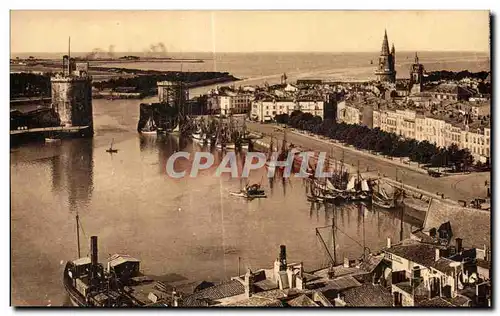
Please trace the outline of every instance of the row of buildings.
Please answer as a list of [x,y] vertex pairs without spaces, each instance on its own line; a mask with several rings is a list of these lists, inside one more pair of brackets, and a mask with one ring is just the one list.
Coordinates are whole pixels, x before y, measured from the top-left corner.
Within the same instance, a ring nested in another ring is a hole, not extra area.
[[219,284],[201,283],[192,294],[180,295],[176,291],[174,306],[195,307],[211,306],[294,307],[408,307],[416,306],[429,307],[490,307],[491,293],[490,273],[491,265],[490,230],[490,212],[468,209],[441,201],[432,200],[423,227],[412,232],[409,238],[395,242],[388,238],[386,246],[376,253],[367,254],[359,260],[351,260],[346,258],[325,268],[307,272],[302,262],[287,262],[286,246],[281,246],[278,258],[267,268],[253,270],[247,269],[246,273],[234,277]]

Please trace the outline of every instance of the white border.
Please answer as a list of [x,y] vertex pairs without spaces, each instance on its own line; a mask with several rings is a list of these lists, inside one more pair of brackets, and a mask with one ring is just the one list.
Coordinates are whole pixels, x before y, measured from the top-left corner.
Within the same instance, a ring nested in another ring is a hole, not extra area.
[[[154,10],[165,9],[205,9],[270,10],[275,9],[298,10],[339,10],[343,9],[360,10],[412,9],[429,10],[451,9],[460,10],[483,10],[488,9],[495,13],[499,12],[500,1],[488,1],[484,0],[464,1],[455,0],[447,3],[433,0],[423,0],[408,2],[382,0],[374,1],[341,1],[333,3],[323,0],[291,1],[273,2],[266,0],[254,0],[246,2],[231,1],[227,2],[218,0],[206,1],[200,1],[186,0],[174,2],[168,2],[147,0],[137,1],[114,1],[116,2],[91,0],[77,2],[71,1],[57,1],[51,0],[37,1],[31,0],[11,3],[12,7],[7,7],[7,1],[3,1],[0,5],[2,7],[0,23],[4,37],[4,47],[1,51],[1,72],[8,83],[9,67],[8,60],[10,55],[8,34],[10,36],[9,9],[109,9],[133,10],[144,9]],[[0,222],[2,226],[1,254],[10,254],[10,206],[9,174],[10,170],[8,155],[1,155],[2,163],[2,180],[1,200],[3,205],[1,214],[6,218]],[[10,255],[8,259],[4,258],[1,262],[1,271],[3,271],[3,281],[0,287],[0,292],[2,315],[14,313],[13,309],[8,307],[10,299],[10,275]],[[6,153],[9,141],[7,130],[9,125],[7,107],[9,96],[8,87],[4,86],[0,91],[1,98],[4,102],[4,115],[2,115],[4,132],[0,133],[3,147]],[[386,314],[389,310],[357,310],[349,313],[381,313]],[[411,313],[417,315],[436,313],[432,310],[418,310],[412,309]],[[499,65],[495,64],[494,74],[495,92],[498,91],[497,72]],[[494,127],[494,144],[498,145],[500,140]],[[57,311],[63,314],[72,314],[73,310],[68,311]],[[495,197],[500,183],[494,180],[497,184],[494,191]],[[496,155],[494,155],[495,168],[499,166]],[[494,41],[498,43],[498,32],[494,32],[495,37]],[[40,310],[31,310],[24,313],[36,313]],[[259,311],[265,314],[272,313],[267,310]],[[96,311],[92,313],[103,314],[106,311]],[[250,313],[246,310],[241,310],[237,313]],[[345,313],[336,309],[334,313]],[[225,311],[230,314],[236,310]],[[121,310],[120,314],[130,312]],[[183,313],[195,313],[190,310]],[[495,22],[498,26],[498,16]],[[288,311],[278,311],[283,314]],[[412,30],[408,30],[410,37]],[[496,101],[493,107],[498,106]],[[492,54],[491,58],[496,57]]]

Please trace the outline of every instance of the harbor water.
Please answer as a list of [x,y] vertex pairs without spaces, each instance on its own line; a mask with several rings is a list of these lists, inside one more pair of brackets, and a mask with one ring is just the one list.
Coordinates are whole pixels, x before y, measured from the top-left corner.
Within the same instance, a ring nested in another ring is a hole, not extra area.
[[[149,100],[93,100],[95,138],[67,140],[55,144],[33,143],[11,148],[11,298],[14,305],[60,306],[68,302],[62,283],[62,274],[65,262],[77,258],[76,224],[75,217],[79,213],[82,229],[80,235],[83,255],[88,255],[90,235],[98,235],[100,262],[115,253],[128,254],[141,260],[144,272],[170,282],[222,281],[236,275],[239,269],[271,267],[281,244],[287,245],[288,261],[302,261],[307,271],[316,269],[328,263],[326,253],[316,235],[315,227],[330,226],[335,213],[337,261],[342,261],[344,256],[354,259],[363,254],[363,246],[374,252],[384,246],[389,236],[395,242],[422,223],[408,218],[401,224],[399,211],[380,210],[352,205],[329,207],[311,204],[306,197],[306,187],[302,179],[276,180],[271,184],[265,176],[265,169],[251,173],[250,183],[262,183],[268,194],[268,198],[249,201],[230,195],[230,191],[238,191],[245,183],[226,174],[220,178],[213,176],[214,170],[202,171],[197,178],[172,179],[168,177],[165,168],[166,161],[171,154],[180,150],[191,152],[205,150],[191,141],[172,137],[145,137],[136,133],[140,102],[154,101],[156,97]],[[221,63],[209,70],[228,71],[237,76],[254,79],[255,83],[278,81],[282,72],[293,73],[293,59],[278,69],[247,73],[222,68]],[[433,60],[436,69],[447,69],[452,64],[460,69],[477,70],[490,63],[483,57],[479,60],[469,56],[453,56],[448,59],[438,54]],[[340,65],[304,65],[295,72],[319,71],[327,73],[329,68],[352,67],[347,63]],[[371,57],[365,56],[347,75],[372,72],[372,66],[367,65]],[[240,69],[262,69],[266,67],[248,67],[248,56],[239,56]],[[321,229],[322,237],[332,250],[331,229]],[[112,155],[106,152],[112,140],[118,153]],[[327,57],[313,55],[308,58],[317,63]],[[198,88],[191,96],[207,89]],[[261,61],[274,59],[264,56]],[[463,64],[462,59],[473,60]]]
[[[249,201],[230,195],[230,191],[238,191],[245,182],[228,174],[216,178],[214,168],[200,173],[197,178],[170,179],[166,172],[166,161],[171,154],[180,150],[191,152],[206,150],[192,141],[170,136],[141,136],[135,132],[138,115],[138,102],[133,100],[94,100],[95,126],[95,139],[64,140],[59,144],[29,143],[11,150],[11,224],[12,260],[12,300],[15,305],[62,305],[66,299],[61,279],[65,261],[77,258],[76,224],[75,217],[78,212],[82,226],[81,237],[82,255],[89,254],[88,240],[92,234],[99,236],[99,253],[101,261],[115,253],[127,254],[141,259],[143,271],[167,281],[192,282],[205,280],[222,281],[238,273],[238,256],[241,260],[240,269],[271,267],[281,244],[287,245],[289,261],[303,261],[307,269],[315,269],[328,263],[325,252],[316,235],[315,228],[332,224],[333,208],[322,205],[313,205],[306,199],[306,186],[301,178],[269,181],[264,169],[251,172],[249,182],[262,183],[268,194],[268,198]],[[388,236],[399,241],[401,229],[399,213],[349,205],[336,207],[336,226],[337,261],[345,255],[353,259],[363,254],[363,239],[369,249],[376,250],[385,245]],[[415,220],[403,224],[403,233],[407,237],[412,228],[420,225]],[[322,236],[331,247],[331,229],[321,229]],[[105,151],[113,140],[118,153],[111,155]]]

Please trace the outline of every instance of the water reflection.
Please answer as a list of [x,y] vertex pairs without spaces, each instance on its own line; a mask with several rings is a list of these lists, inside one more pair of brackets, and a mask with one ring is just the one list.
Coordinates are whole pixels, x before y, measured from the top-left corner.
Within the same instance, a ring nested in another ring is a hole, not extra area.
[[59,146],[57,154],[51,158],[52,190],[58,192],[65,191],[67,194],[67,204],[72,211],[86,208],[91,198],[93,187],[93,139],[75,139],[73,140],[66,140]]

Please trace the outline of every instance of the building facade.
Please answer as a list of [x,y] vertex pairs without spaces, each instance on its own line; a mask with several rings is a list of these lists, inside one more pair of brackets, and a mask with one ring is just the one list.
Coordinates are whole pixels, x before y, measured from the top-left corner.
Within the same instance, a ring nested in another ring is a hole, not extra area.
[[491,128],[470,129],[466,124],[457,125],[438,118],[429,117],[411,110],[373,110],[373,128],[379,128],[384,131],[398,134],[403,137],[420,141],[427,141],[439,147],[447,147],[455,143],[461,149],[468,149],[476,161],[487,162],[491,157],[490,148]]
[[325,105],[323,100],[309,99],[297,100],[284,99],[280,100],[258,100],[252,102],[251,111],[251,118],[258,121],[272,121],[276,115],[285,114],[291,115],[293,111],[299,110],[304,113],[309,113],[314,116],[318,116],[324,119],[324,107]]
[[222,92],[210,95],[208,99],[208,111],[211,113],[218,113],[223,115],[240,114],[247,113],[250,111],[252,102],[254,100],[254,96],[252,93],[227,91],[228,92]]

